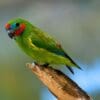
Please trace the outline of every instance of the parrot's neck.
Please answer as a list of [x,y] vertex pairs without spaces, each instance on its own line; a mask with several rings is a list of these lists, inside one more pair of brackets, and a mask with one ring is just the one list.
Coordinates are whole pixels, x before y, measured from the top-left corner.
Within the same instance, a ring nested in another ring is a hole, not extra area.
[[15,40],[19,47],[24,48],[23,38],[21,37],[16,37]]

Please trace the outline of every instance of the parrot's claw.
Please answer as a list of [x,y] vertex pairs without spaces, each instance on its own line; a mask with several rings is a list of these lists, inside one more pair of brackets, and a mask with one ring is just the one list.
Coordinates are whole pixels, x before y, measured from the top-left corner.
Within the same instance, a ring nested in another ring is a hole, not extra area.
[[25,65],[28,67],[31,69],[32,69],[37,65],[33,62],[32,64],[28,63]]
[[41,65],[45,67],[49,66],[49,63],[44,63],[46,64]]
[[32,66],[34,67],[36,65],[33,61]]

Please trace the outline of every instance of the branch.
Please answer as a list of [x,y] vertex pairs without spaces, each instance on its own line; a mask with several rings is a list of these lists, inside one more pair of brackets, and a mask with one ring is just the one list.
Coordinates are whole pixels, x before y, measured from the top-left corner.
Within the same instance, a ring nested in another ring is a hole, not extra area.
[[92,100],[88,95],[87,93],[83,91],[80,87],[67,76],[60,71],[52,68],[53,67],[47,67],[49,66],[45,67],[40,65],[27,64],[27,65],[32,71],[35,75],[37,75],[38,78],[42,81],[44,85],[48,87],[48,88],[54,96],[56,96],[58,100]]

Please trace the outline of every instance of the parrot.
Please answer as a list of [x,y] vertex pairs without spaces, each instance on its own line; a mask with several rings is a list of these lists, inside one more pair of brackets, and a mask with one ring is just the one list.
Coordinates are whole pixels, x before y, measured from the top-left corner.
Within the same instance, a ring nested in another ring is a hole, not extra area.
[[26,20],[22,18],[15,18],[10,20],[5,24],[5,28],[9,37],[14,40],[15,40],[19,47],[28,55],[38,64],[40,64],[46,66],[50,64],[59,65],[65,65],[73,75],[74,73],[74,72],[72,68],[73,66],[79,69],[80,69],[82,68],[78,66],[69,56],[64,50],[61,45],[60,43],[59,43],[52,37],[47,33],[42,31],[41,29],[33,25],[29,22]]

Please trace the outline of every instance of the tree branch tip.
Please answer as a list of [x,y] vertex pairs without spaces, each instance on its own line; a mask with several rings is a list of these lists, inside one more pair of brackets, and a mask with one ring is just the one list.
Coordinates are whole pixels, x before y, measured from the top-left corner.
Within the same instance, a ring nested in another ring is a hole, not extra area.
[[35,63],[30,64],[32,63],[26,63],[26,67],[29,67],[27,68],[32,69],[36,66]]

